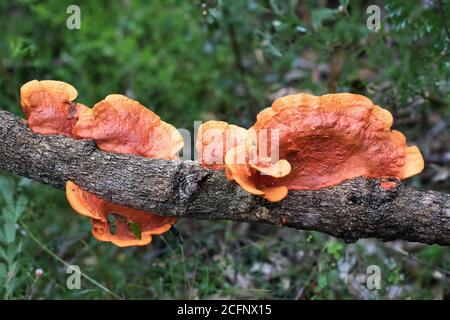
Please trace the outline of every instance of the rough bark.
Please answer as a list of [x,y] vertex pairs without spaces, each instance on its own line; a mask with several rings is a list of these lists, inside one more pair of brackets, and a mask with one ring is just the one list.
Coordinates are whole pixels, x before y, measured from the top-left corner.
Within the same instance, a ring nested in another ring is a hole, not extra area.
[[261,198],[250,195],[233,183],[228,182],[223,172],[206,170],[193,161],[170,161],[151,159],[130,155],[106,153],[97,149],[92,141],[74,140],[60,135],[48,136],[34,134],[26,125],[25,121],[5,111],[0,110],[0,169],[63,189],[68,178],[83,188],[99,196],[116,203],[165,215],[176,215],[187,218],[204,219],[224,219],[236,221],[257,222],[323,232],[351,242],[361,238],[374,237],[385,241],[399,239],[433,244],[450,245],[450,195],[433,191],[419,191],[400,182],[391,189],[384,189],[378,180],[362,178],[351,180],[337,186],[314,191],[291,191],[286,199],[277,203],[270,203]]

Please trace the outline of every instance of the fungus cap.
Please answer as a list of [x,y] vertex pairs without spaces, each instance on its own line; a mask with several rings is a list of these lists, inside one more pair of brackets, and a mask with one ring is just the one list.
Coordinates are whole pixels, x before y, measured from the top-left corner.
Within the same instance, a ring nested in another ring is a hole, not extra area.
[[[261,196],[272,202],[276,202],[281,200],[287,196],[288,190],[285,186],[262,186],[259,182],[261,178],[265,175],[276,178],[282,177],[286,175],[290,172],[290,166],[288,162],[284,160],[280,160],[279,162],[267,166],[261,165],[253,164],[249,156],[252,152],[244,145],[240,145],[229,150],[226,154],[225,161],[228,179],[236,181],[244,190],[252,194]],[[240,160],[244,154],[244,161]]]
[[[258,114],[256,123],[245,133],[250,139],[250,143],[241,143],[224,150],[224,154],[219,153],[218,157],[224,156],[227,178],[235,181],[246,191],[266,198],[271,201],[279,201],[287,195],[287,190],[313,190],[336,185],[346,180],[361,176],[383,179],[388,178],[404,179],[422,171],[424,166],[422,155],[416,146],[408,147],[405,136],[397,130],[391,130],[393,119],[389,111],[373,104],[368,98],[357,94],[342,93],[317,96],[306,94],[289,95],[276,100],[270,108],[266,108]],[[203,148],[208,147],[208,143],[217,143],[212,140],[204,139],[200,141]],[[278,155],[272,154],[275,149]]]
[[220,170],[225,169],[228,180],[235,180],[245,190],[250,193],[264,197],[270,201],[278,201],[285,197],[288,190],[284,187],[271,187],[259,189],[256,182],[253,178],[257,175],[269,175],[273,177],[282,177],[287,175],[290,171],[290,164],[285,160],[281,160],[274,163],[271,158],[261,156],[257,151],[254,145],[252,138],[246,129],[220,121],[208,121],[199,128],[196,146],[198,151],[200,164],[205,167],[215,170]]
[[376,178],[393,178],[403,179],[419,173],[423,170],[424,162],[418,147],[407,147],[405,136],[401,132],[391,129],[393,118],[388,111],[374,104],[364,96],[346,93],[317,96],[306,94],[289,95],[276,100],[271,107],[264,110],[258,115],[256,123],[250,130],[254,135],[263,130],[279,130],[280,158],[286,159],[292,166],[291,173],[282,179],[262,178],[261,184],[268,186],[285,185],[289,190],[316,189],[336,185],[346,180],[361,176]]
[[[149,244],[152,240],[152,235],[159,235],[169,230],[172,225],[177,221],[177,217],[168,217],[156,215],[148,212],[113,204],[96,196],[93,194],[83,190],[73,182],[67,180],[66,189],[67,199],[74,210],[80,214],[91,218],[92,228],[92,233],[95,238],[101,241],[111,242],[116,245],[122,247],[144,245]],[[131,224],[135,224],[140,232],[140,238],[134,233]],[[108,218],[112,215],[115,219],[115,232]]]
[[140,155],[145,157],[165,159],[169,160],[177,158],[177,154],[183,146],[183,138],[176,128],[160,119],[160,117],[136,101],[122,95],[117,94],[107,95],[107,97],[98,103],[89,111],[82,114],[74,129],[74,133],[77,137],[87,139],[94,139],[101,150],[112,152],[133,154]]
[[44,134],[62,134],[68,136],[72,136],[73,128],[78,119],[88,108],[82,104],[73,102],[77,97],[77,90],[71,85],[61,81],[47,80],[40,81],[32,80],[23,85],[20,90],[21,105],[27,120],[27,124],[35,133]]
[[248,134],[247,130],[238,126],[229,124],[223,121],[216,121],[212,120],[206,122],[199,127],[197,137],[196,146],[198,153],[198,160],[202,166],[215,170],[221,170],[225,168],[225,155],[229,149],[241,145],[249,145],[252,143],[251,138]]

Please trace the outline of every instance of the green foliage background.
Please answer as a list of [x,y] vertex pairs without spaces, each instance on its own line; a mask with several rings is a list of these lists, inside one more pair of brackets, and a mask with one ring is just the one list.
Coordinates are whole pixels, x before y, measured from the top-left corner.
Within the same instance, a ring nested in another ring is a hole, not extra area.
[[[44,1],[23,0],[0,2],[0,107],[21,115],[18,95],[20,86],[31,79],[57,79],[73,84],[79,91],[79,101],[91,106],[111,93],[122,93],[138,100],[178,127],[192,129],[194,120],[220,119],[244,126],[252,125],[258,111],[267,106],[278,96],[303,91],[322,94],[332,91],[363,93],[395,114],[395,128],[404,131],[410,142],[419,145],[426,159],[427,170],[408,182],[420,187],[445,191],[450,190],[450,132],[450,36],[446,23],[450,24],[450,1],[375,1],[383,10],[382,29],[375,33],[366,27],[366,9],[373,1],[300,1],[296,0],[202,1]],[[385,244],[374,240],[364,240],[354,244],[347,244],[322,234],[263,226],[223,222],[181,221],[176,225],[184,240],[183,244],[171,233],[155,239],[149,247],[121,249],[91,239],[89,221],[73,213],[62,192],[4,173],[0,177],[0,294],[7,299],[54,299],[135,298],[139,299],[192,298],[282,298],[314,299],[449,298],[450,255],[449,248],[411,244],[400,241]],[[382,290],[369,292],[365,287],[366,268],[373,263],[382,268]],[[84,274],[81,290],[67,290],[66,263],[79,265]],[[81,30],[66,29],[67,7],[76,3],[81,9]],[[43,275],[35,276],[36,269],[43,269]]]

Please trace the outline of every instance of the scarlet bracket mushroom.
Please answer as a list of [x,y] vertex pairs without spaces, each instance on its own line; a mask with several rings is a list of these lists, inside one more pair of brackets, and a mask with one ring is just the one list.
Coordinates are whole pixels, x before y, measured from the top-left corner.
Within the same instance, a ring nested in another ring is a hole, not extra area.
[[[248,130],[243,128],[220,121],[208,121],[199,127],[198,137],[196,145],[199,156],[199,162],[205,167],[215,170],[226,170],[228,180],[235,180],[245,190],[251,193],[262,196],[271,201],[278,201],[285,197],[287,193],[287,188],[283,186],[277,187],[266,187],[258,189],[254,181],[247,178],[252,175],[251,172],[256,172],[277,178],[285,176],[290,172],[290,164],[285,160],[272,162],[272,158],[265,157],[258,153]],[[239,175],[235,172],[242,172]]]
[[[93,107],[82,114],[74,129],[74,135],[79,138],[95,140],[100,150],[111,152],[141,155],[145,157],[171,160],[177,158],[177,154],[183,145],[183,139],[175,127],[162,121],[156,114],[146,108],[138,102],[121,95],[114,94],[108,96]],[[69,180],[66,187],[66,194],[74,210],[81,214],[92,218],[92,233],[98,240],[111,242],[119,246],[142,245],[150,243],[153,235],[158,235],[167,231],[177,221],[177,217],[164,217],[151,213],[111,204],[86,191],[82,190]],[[116,218],[116,230],[113,231],[108,220],[111,216]],[[137,228],[140,234],[140,240],[133,229],[133,226]]]
[[[171,159],[177,159],[177,152],[183,147],[183,139],[174,127],[160,120],[158,116],[137,102],[122,95],[110,95],[90,109],[82,105],[73,102],[77,95],[76,91],[71,85],[57,81],[38,81],[34,80],[24,85],[21,89],[21,102],[30,127],[34,132],[44,134],[63,134],[74,138],[95,140],[101,150],[112,152],[134,154],[152,158]],[[66,195],[73,209],[80,214],[91,218],[93,236],[101,241],[107,241],[119,246],[145,245],[151,242],[152,236],[164,233],[177,221],[177,217],[164,217],[151,213],[113,204],[96,196],[82,189],[70,180],[66,186]],[[115,220],[112,226],[111,217]]]
[[23,85],[20,90],[21,105],[27,119],[28,126],[35,132],[41,134],[62,134],[68,136],[72,136],[72,131],[74,126],[78,120],[79,115],[88,109],[85,105],[74,102],[78,94],[76,89],[69,84],[60,81],[48,80],[39,81],[33,80]]
[[[257,117],[257,121],[247,132],[251,136],[257,154],[261,150],[269,150],[268,159],[272,158],[270,151],[274,142],[266,132],[277,131],[279,151],[278,157],[290,163],[290,174],[275,176],[266,172],[250,161],[252,150],[242,145],[234,146],[226,151],[225,157],[227,176],[235,181],[244,189],[256,195],[264,195],[264,190],[275,188],[278,200],[283,199],[282,187],[292,190],[314,190],[338,184],[346,180],[361,176],[383,179],[388,178],[404,179],[419,173],[423,170],[424,162],[418,147],[408,147],[404,136],[401,132],[391,129],[393,118],[388,111],[374,104],[364,96],[346,93],[317,96],[306,94],[288,95],[275,101],[271,107],[263,110]],[[235,164],[238,157],[245,158],[244,163]],[[259,139],[260,133],[264,133],[269,139]],[[391,184],[382,183],[387,187]]]
[[[169,230],[176,221],[176,217],[164,217],[155,215],[147,212],[113,204],[83,190],[73,182],[68,181],[66,185],[66,190],[67,198],[73,209],[81,215],[91,218],[92,228],[92,233],[97,240],[109,242],[121,247],[143,245],[149,244],[152,240],[152,235],[159,235]],[[113,227],[111,218],[115,219]],[[133,230],[133,226],[137,226],[137,230]]]
[[112,94],[96,104],[93,108],[82,113],[74,129],[74,135],[79,138],[95,140],[99,148],[105,151],[140,155],[145,157],[171,160],[177,158],[177,154],[183,146],[183,139],[179,132],[171,125],[161,120],[160,117],[136,101],[122,95],[116,94]]
[[238,126],[232,125],[222,121],[209,121],[199,126],[196,144],[196,146],[198,153],[198,160],[204,167],[215,170],[221,170],[226,169],[225,164],[225,155],[228,150],[236,146],[243,145],[249,145],[252,143],[251,138],[248,134],[247,130]]

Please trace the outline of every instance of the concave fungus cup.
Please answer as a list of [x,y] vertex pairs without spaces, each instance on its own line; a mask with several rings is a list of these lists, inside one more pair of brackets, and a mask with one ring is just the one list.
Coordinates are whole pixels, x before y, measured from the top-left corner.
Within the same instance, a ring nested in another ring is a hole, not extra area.
[[[253,140],[250,148],[242,144],[230,147],[224,155],[228,179],[233,179],[244,189],[256,195],[264,195],[264,190],[277,190],[282,200],[281,187],[291,190],[313,190],[336,185],[346,180],[361,176],[376,178],[393,178],[404,179],[419,173],[423,170],[424,162],[418,147],[408,147],[404,136],[401,132],[391,129],[393,118],[388,111],[374,104],[364,96],[346,93],[317,96],[306,94],[290,95],[277,99],[270,108],[264,109],[257,117],[257,122],[246,132]],[[261,159],[258,155],[261,150],[267,150],[265,157],[274,164],[272,151],[276,150],[282,167],[288,168],[282,161],[287,161],[290,165],[290,173],[283,175],[273,175],[252,164],[251,158],[252,152],[257,154],[256,158]],[[243,163],[236,164],[235,158],[245,158]]]
[[[174,127],[160,120],[158,116],[137,102],[122,95],[110,95],[90,109],[80,104],[72,103],[77,95],[76,90],[70,85],[57,81],[38,81],[34,80],[21,87],[21,101],[29,126],[34,132],[44,134],[62,134],[74,138],[95,140],[100,150],[111,152],[133,154],[151,158],[170,159],[177,159],[177,152],[183,147],[183,139]],[[177,217],[164,217],[151,213],[114,204],[100,198],[93,194],[83,190],[73,182],[68,181],[66,187],[66,195],[73,209],[80,214],[91,218],[93,236],[101,241],[107,241],[119,246],[145,245],[151,242],[152,236],[164,233],[177,221]]]

